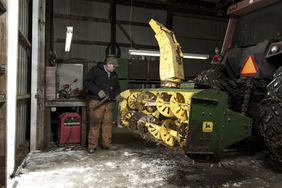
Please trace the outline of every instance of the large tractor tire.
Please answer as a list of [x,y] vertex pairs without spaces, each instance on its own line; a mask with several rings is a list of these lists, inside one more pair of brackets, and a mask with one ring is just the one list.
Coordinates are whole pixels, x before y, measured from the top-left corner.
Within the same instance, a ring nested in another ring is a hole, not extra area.
[[260,113],[261,119],[260,129],[261,133],[263,136],[267,146],[271,152],[272,158],[276,161],[282,163],[282,93],[281,95],[282,89],[282,68],[280,67],[276,72],[273,77],[273,80],[267,87],[268,92],[264,100],[260,103],[261,107]]
[[[199,74],[194,80],[195,84],[201,88],[210,88],[219,89],[227,93],[229,97],[229,101],[228,104],[230,109],[237,112],[242,113],[253,119],[253,125],[254,131],[259,130],[260,119],[258,111],[259,111],[258,105],[260,101],[264,99],[266,91],[266,85],[264,80],[250,79],[252,80],[244,79],[232,80],[229,76],[223,65],[216,65],[210,69],[204,71]],[[245,101],[245,105],[244,102],[245,96],[249,98]],[[251,90],[248,89],[251,88]]]
[[272,83],[271,81],[267,87],[268,92],[267,93],[267,97],[269,97],[277,101],[282,102],[282,67],[281,67],[274,73]]
[[194,80],[195,83],[200,86],[214,88],[219,88],[218,84],[218,80],[222,79],[222,72],[221,74],[222,69],[220,65],[215,65],[215,66],[209,69],[203,71],[198,75],[197,76]]
[[209,88],[218,89],[225,92],[229,95],[229,108],[235,111],[240,111],[241,97],[241,91],[237,83],[229,78],[226,73],[224,69],[223,65],[216,65],[210,69],[202,71],[194,80],[194,81],[196,85],[197,86],[201,88]]
[[261,120],[260,129],[261,133],[263,136],[266,143],[266,145],[269,149],[271,153],[272,158],[276,161],[282,163],[282,103],[279,102],[272,99],[264,99],[261,103],[262,106],[260,114],[261,114]]

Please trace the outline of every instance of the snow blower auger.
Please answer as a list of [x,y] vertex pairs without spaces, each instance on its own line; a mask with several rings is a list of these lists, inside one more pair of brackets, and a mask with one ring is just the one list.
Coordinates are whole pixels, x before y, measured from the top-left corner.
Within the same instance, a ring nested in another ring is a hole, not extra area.
[[211,154],[218,155],[223,152],[223,149],[233,144],[250,136],[251,134],[252,120],[244,115],[237,113],[228,109],[227,102],[227,95],[219,90],[207,89],[209,90],[189,88],[189,84],[182,83],[184,79],[184,75],[181,48],[173,32],[169,30],[161,24],[152,19],[149,23],[155,33],[155,38],[157,39],[160,49],[160,72],[161,88],[143,89],[130,89],[120,93],[123,98],[119,105],[120,124],[126,127],[135,134],[139,135],[143,139],[162,144],[170,148],[176,148],[187,154]]

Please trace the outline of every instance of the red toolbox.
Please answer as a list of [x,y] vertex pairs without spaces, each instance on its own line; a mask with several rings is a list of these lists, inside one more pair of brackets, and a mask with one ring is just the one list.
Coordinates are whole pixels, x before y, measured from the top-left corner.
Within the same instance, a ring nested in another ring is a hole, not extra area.
[[59,120],[58,142],[59,145],[68,144],[80,143],[81,139],[81,117],[78,113],[68,112],[60,115]]

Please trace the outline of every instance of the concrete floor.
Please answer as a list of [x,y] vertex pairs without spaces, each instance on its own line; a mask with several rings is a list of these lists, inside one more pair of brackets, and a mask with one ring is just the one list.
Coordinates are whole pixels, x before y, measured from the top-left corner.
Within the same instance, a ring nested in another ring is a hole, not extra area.
[[28,155],[18,172],[19,175],[14,179],[15,183],[15,187],[33,187],[84,188],[92,187],[97,188],[113,187],[117,188],[122,187],[166,187],[170,188],[177,187],[187,187],[191,188],[198,187],[248,187],[252,188],[265,187],[278,188],[282,187],[282,176],[281,172],[272,170],[266,160],[268,153],[263,149],[253,149],[258,147],[250,146],[251,150],[245,151],[229,151],[220,162],[195,161],[175,151],[172,151],[162,146],[150,143],[146,143],[142,140],[134,137],[125,129],[119,128],[115,128],[113,141],[120,148],[116,151],[111,151],[99,149],[95,154],[88,154],[84,148],[77,146],[73,146],[54,148],[47,152],[35,152]]

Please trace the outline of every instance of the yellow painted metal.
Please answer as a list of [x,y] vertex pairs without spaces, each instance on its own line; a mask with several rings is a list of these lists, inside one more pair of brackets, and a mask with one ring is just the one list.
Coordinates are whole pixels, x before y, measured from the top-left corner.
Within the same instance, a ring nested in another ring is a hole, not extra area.
[[[160,134],[159,131],[160,129],[159,120],[155,117],[151,115],[147,115],[142,117],[137,121],[137,125],[139,132],[138,130],[138,134],[144,137],[147,139],[151,140],[150,137],[152,137],[148,135],[148,133],[154,137],[153,141],[155,141],[155,139],[160,140],[161,140]],[[147,131],[144,131],[145,130]]]
[[159,94],[156,100],[156,105],[157,109],[163,116],[168,117],[172,117],[175,115],[172,112],[170,105],[170,101],[171,95],[166,92],[163,92]]
[[163,125],[162,124],[160,132],[162,140],[164,143],[165,144],[168,146],[173,147],[175,144],[177,136],[177,131],[173,130],[170,130],[168,129]]
[[119,119],[120,123],[121,124],[125,126],[128,126],[128,122],[129,121],[125,120],[125,116],[128,111],[127,104],[127,100],[122,100],[119,104],[119,114],[121,118]]
[[135,105],[136,103],[136,102],[138,95],[142,92],[135,92],[131,93],[127,99],[127,103],[129,108],[132,109],[136,109]]
[[167,119],[164,121],[163,122],[161,126],[160,132],[162,141],[167,145],[173,147],[177,139],[177,134],[175,121],[171,119]]
[[162,126],[151,123],[146,123],[146,125],[150,134],[156,138],[157,140],[161,140],[161,138],[160,131],[161,127]]
[[131,90],[126,90],[122,92],[121,91],[120,95],[123,99],[127,99],[131,94]]
[[182,92],[184,93],[178,92],[174,92],[170,100],[170,107],[174,115],[183,122],[188,122],[188,113],[190,109],[190,107],[191,97],[192,97],[194,93],[192,92]]
[[163,121],[162,124],[164,126],[168,129],[172,130],[176,130],[176,126],[177,128],[175,121],[176,120],[171,119],[167,119]]
[[[189,114],[191,98],[194,93],[193,91],[162,89],[152,89],[148,90],[127,90],[121,93],[123,100],[120,105],[121,124],[125,126],[129,129],[143,138],[148,140],[152,140],[158,143],[162,143],[167,146],[172,147],[179,147],[183,150],[186,145],[186,137],[187,137]],[[160,49],[160,73],[161,87],[178,88],[180,84],[184,79],[184,72],[182,58],[183,55],[180,46],[175,37],[174,33],[161,24],[152,19],[149,23],[155,33],[155,37],[158,42]],[[160,122],[161,119],[162,125]]]
[[156,105],[156,95],[152,92],[147,91],[145,92],[141,92],[138,96],[136,100],[135,106],[137,110],[144,113],[145,114],[152,114],[157,110]]
[[161,117],[160,116],[160,113],[157,109],[155,112],[151,114],[153,116],[157,118]]
[[155,37],[158,42],[160,49],[160,74],[161,86],[164,87],[179,87],[179,85],[184,79],[184,75],[183,64],[182,59],[183,55],[180,44],[177,41],[173,32],[168,29],[163,25],[152,19],[151,19],[149,23],[149,24],[154,31],[155,33]]
[[[121,124],[128,128],[132,131],[139,134],[142,138],[153,141],[160,142],[169,147],[179,147],[180,150],[184,150],[186,146],[186,142],[188,127],[188,123],[191,98],[195,92],[191,91],[177,91],[169,90],[163,91],[158,89],[144,90],[128,90],[127,94],[127,98],[120,102],[120,106]],[[127,103],[132,100],[132,107]],[[160,124],[158,119],[162,119],[162,124]],[[134,110],[130,109],[134,107]],[[146,130],[148,131],[146,134]]]
[[119,106],[120,111],[128,111],[127,105],[127,101],[126,100],[122,100],[119,104],[120,108]]
[[127,111],[126,113],[125,111],[123,115],[121,115],[121,120],[120,120],[123,125],[127,127],[128,127],[130,119],[133,117],[136,112],[134,111]]

